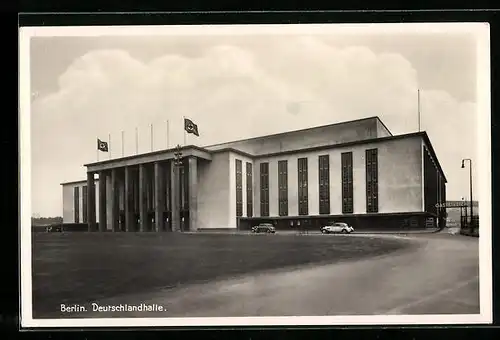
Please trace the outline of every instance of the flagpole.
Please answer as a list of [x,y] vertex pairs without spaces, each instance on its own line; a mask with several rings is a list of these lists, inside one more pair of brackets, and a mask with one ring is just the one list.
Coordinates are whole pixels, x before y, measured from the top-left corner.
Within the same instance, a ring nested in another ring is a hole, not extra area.
[[122,141],[122,157],[124,157],[124,132],[122,129],[121,133]]
[[109,159],[111,159],[111,134],[108,134],[108,145]]
[[151,153],[153,150],[153,124],[150,124],[150,128],[151,132],[150,131],[151,137],[150,135],[151,139]]
[[187,134],[185,126],[185,116],[183,116],[183,121],[184,129],[183,127],[184,135],[184,144],[186,147],[187,143]]
[[136,136],[136,154],[138,154],[138,129],[136,126],[135,130],[136,134],[135,138]]
[[99,138],[97,137],[98,146],[96,152],[97,163],[99,160]]

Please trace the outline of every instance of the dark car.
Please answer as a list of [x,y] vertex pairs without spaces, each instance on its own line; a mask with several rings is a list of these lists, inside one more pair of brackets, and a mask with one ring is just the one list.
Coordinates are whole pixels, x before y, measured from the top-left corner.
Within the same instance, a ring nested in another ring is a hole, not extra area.
[[275,233],[275,228],[272,224],[268,223],[262,223],[258,225],[253,227],[252,227],[251,231],[253,232],[251,233]]
[[62,232],[63,230],[62,226],[60,225],[49,225],[51,226],[47,226],[46,229],[47,232]]

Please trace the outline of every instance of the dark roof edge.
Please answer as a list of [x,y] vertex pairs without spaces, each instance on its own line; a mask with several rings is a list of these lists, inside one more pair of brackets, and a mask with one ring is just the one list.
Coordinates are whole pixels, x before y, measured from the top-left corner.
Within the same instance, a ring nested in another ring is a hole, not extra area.
[[[76,184],[83,183],[81,184],[86,183],[87,183],[87,180],[78,180],[80,181],[75,181],[63,182],[59,184],[63,186],[66,185]],[[97,177],[95,180],[94,178],[94,182],[97,182],[98,181]]]
[[[97,162],[90,163],[84,164],[85,167],[104,164],[108,164],[116,161],[127,160],[136,158],[141,157],[161,154],[163,153],[172,152],[176,150],[175,146],[174,148],[172,148],[161,150],[145,153],[123,157],[105,160]],[[194,145],[188,145],[184,146],[181,146],[180,150],[193,149],[209,153],[211,153],[211,151],[206,149],[205,148]]]
[[338,125],[342,125],[346,124],[355,123],[368,120],[376,119],[380,120],[379,116],[373,116],[369,117],[353,120],[345,121],[341,122],[317,126],[296,130],[271,134],[248,138],[219,143],[210,145],[204,146],[204,148],[208,148],[226,144],[229,144],[254,140],[263,138],[274,137],[293,133],[302,132],[315,129],[322,128],[330,127]]

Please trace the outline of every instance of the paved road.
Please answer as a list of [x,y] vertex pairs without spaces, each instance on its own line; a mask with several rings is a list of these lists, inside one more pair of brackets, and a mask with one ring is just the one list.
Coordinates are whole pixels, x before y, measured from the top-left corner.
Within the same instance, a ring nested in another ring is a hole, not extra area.
[[[299,270],[274,272],[261,275],[191,286],[123,299],[111,299],[100,304],[117,304],[121,303],[136,304],[144,303],[162,305],[168,311],[155,313],[123,313],[119,314],[101,313],[84,316],[112,317],[116,316],[129,317],[207,317],[240,316],[343,315],[408,314],[479,314],[479,271],[478,238],[439,233],[402,236],[378,235],[372,237],[406,237],[419,244],[414,249],[365,260],[339,263],[330,265],[303,268]],[[360,235],[338,236],[327,235],[323,237],[367,237]]]

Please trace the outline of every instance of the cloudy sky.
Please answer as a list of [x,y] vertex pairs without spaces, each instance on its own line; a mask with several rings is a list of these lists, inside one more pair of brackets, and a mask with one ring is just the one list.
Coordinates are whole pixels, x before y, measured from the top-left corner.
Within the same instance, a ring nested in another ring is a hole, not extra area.
[[[303,34],[231,35],[149,36],[53,37],[33,37],[30,44],[31,86],[32,209],[34,215],[53,216],[62,214],[62,194],[60,182],[85,179],[85,164],[96,160],[96,137],[106,140],[111,133],[111,158],[122,155],[121,131],[124,131],[124,154],[135,154],[135,128],[139,130],[139,152],[150,151],[150,123],[154,128],[154,150],[166,149],[166,120],[170,127],[169,146],[183,142],[182,116],[187,116],[197,123],[201,134],[200,138],[189,137],[188,144],[204,145],[378,115],[395,135],[417,131],[417,89],[420,89],[421,126],[429,135],[449,182],[447,192],[449,200],[468,196],[468,171],[460,168],[461,158],[476,158],[476,100],[476,73],[478,66],[475,35],[462,33],[404,33],[307,35]],[[110,156],[102,153],[101,160]]]

